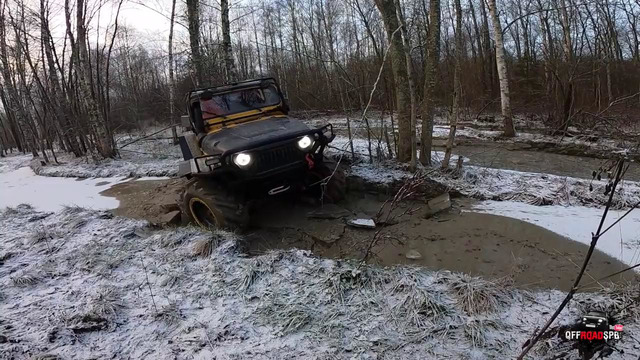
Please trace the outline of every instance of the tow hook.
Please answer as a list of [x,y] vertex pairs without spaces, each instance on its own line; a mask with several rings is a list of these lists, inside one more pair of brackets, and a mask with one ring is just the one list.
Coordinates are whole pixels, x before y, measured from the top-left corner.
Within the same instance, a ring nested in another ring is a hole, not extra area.
[[287,186],[283,185],[274,188],[268,191],[268,194],[271,195],[275,195],[286,191],[289,190],[290,186]]
[[307,162],[308,166],[309,169],[313,169],[315,165],[315,163],[310,153],[306,154],[305,158]]

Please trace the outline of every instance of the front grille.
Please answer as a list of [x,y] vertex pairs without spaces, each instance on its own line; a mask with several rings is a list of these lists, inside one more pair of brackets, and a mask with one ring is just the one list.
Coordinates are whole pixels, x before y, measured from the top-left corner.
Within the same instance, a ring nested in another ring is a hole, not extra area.
[[263,172],[296,162],[302,160],[301,151],[293,144],[286,145],[270,149],[262,150],[258,152],[257,161],[258,172]]

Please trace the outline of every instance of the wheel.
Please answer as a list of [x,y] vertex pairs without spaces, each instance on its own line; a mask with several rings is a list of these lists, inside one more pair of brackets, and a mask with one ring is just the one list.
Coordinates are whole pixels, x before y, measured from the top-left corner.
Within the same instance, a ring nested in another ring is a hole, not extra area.
[[182,201],[183,211],[191,221],[204,228],[232,228],[245,226],[248,222],[248,212],[246,207],[240,196],[230,191],[225,187],[215,181],[204,179],[193,179],[188,183],[184,193]]
[[325,157],[321,163],[315,164],[314,168],[309,170],[309,177],[307,183],[307,188],[313,196],[325,202],[331,203],[335,203],[339,202],[345,198],[346,190],[346,178],[343,170],[336,161]]

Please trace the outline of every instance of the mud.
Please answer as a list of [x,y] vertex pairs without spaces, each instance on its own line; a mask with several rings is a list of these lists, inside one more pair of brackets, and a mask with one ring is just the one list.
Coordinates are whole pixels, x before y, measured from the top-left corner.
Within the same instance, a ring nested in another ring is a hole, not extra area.
[[184,188],[185,180],[181,179],[171,179],[169,180],[133,180],[117,184],[102,192],[101,195],[113,197],[120,201],[119,207],[111,211],[116,215],[137,219],[147,220],[153,224],[161,224],[163,215],[175,210],[179,210],[178,202],[180,195]]
[[[306,215],[318,209],[301,203],[293,205],[280,202],[267,209],[262,209],[253,215],[254,230],[245,235],[250,254],[259,254],[275,248],[281,249],[294,248],[308,249],[318,256],[338,258],[364,259],[376,231],[380,230],[377,243],[372,247],[368,261],[386,266],[407,264],[426,267],[435,270],[443,269],[462,272],[487,278],[512,280],[515,285],[524,288],[552,288],[568,290],[588,249],[586,245],[571,240],[538,226],[516,219],[467,211],[472,201],[465,199],[457,199],[452,209],[428,219],[423,219],[423,212],[419,210],[411,215],[401,217],[398,223],[373,230],[360,229],[346,225],[346,219],[322,219],[310,218]],[[378,197],[366,194],[360,194],[341,205],[355,217],[374,217],[382,203]],[[584,279],[599,278],[626,267],[623,263],[597,250],[589,266],[589,275]],[[627,281],[635,278],[633,274],[610,279],[613,282]],[[425,203],[415,202],[404,206],[414,209],[422,208]],[[411,260],[416,254],[416,250],[420,258]]]
[[[274,198],[262,203],[252,214],[250,228],[242,230],[245,250],[251,255],[258,255],[273,249],[297,248],[310,250],[317,256],[333,258],[347,258],[360,260],[366,257],[368,262],[389,266],[406,264],[426,267],[430,269],[458,271],[494,279],[506,279],[523,288],[546,288],[569,289],[588,249],[586,245],[568,239],[538,226],[515,219],[469,211],[473,201],[468,199],[454,199],[452,208],[428,219],[424,218],[424,201],[415,201],[403,204],[396,210],[395,214],[413,210],[411,214],[401,216],[373,230],[347,226],[347,220],[357,218],[375,218],[387,195],[351,191],[348,200],[339,205],[319,205],[303,198]],[[184,182],[180,179],[150,181],[130,181],[116,185],[102,194],[120,199],[120,208],[113,210],[116,215],[148,220],[157,224],[164,214],[175,209]],[[585,282],[602,277],[625,267],[623,263],[597,250],[593,256]],[[608,281],[617,282],[632,280],[635,275],[627,273]],[[371,243],[378,231],[377,241]]]

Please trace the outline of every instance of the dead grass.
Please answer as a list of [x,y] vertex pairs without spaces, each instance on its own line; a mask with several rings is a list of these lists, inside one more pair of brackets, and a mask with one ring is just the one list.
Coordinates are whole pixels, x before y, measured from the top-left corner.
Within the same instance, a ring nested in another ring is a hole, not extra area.
[[209,257],[213,252],[213,250],[217,247],[218,243],[216,238],[210,237],[212,238],[201,239],[196,241],[193,246],[192,255],[196,257]]
[[156,318],[160,319],[169,324],[177,324],[182,318],[182,314],[178,304],[176,301],[169,301],[168,303],[160,308],[156,314]]
[[118,311],[124,307],[124,305],[121,301],[121,295],[116,288],[106,288],[98,291],[89,299],[89,312],[97,315],[101,317],[114,317]]
[[463,311],[469,315],[474,315],[495,312],[500,305],[501,299],[505,299],[506,293],[498,283],[490,282],[464,274],[452,274],[451,288],[457,298],[457,302]]
[[41,280],[40,274],[34,271],[30,270],[20,270],[14,275],[10,278],[12,282],[15,286],[22,287],[33,286]]
[[488,337],[490,333],[498,328],[498,324],[496,321],[489,319],[469,319],[464,326],[464,331],[465,337],[469,340],[473,347],[484,347],[488,345],[489,341]]

